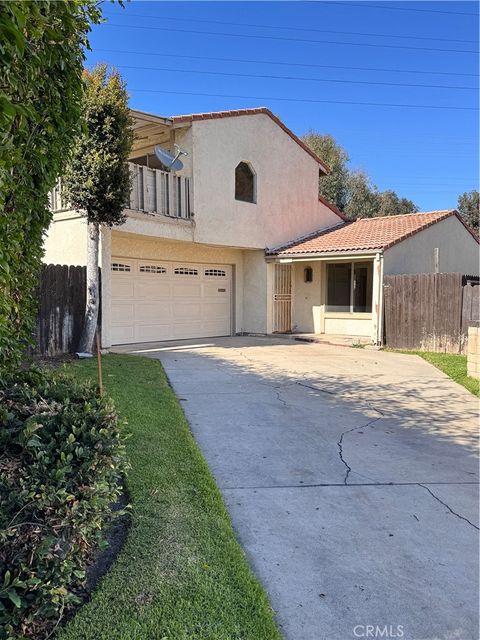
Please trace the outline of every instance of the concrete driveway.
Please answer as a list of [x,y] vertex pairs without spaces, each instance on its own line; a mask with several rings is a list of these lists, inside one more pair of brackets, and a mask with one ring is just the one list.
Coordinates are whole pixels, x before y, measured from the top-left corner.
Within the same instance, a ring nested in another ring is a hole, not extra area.
[[290,340],[246,337],[138,347],[131,351],[160,359],[189,419],[193,432],[218,482],[239,538],[254,569],[267,590],[285,637],[292,640],[345,640],[376,637],[415,640],[478,640],[478,476],[477,447],[478,403],[472,395],[418,357],[335,346],[301,343]]

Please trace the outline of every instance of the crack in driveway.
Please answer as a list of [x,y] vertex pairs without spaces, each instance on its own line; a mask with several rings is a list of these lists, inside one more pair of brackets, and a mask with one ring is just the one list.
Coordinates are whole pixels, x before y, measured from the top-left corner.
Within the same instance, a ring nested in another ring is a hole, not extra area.
[[459,514],[452,509],[448,504],[443,501],[436,495],[432,492],[430,488],[423,484],[417,483],[418,486],[423,488],[436,500],[441,504],[447,508],[450,513],[460,519],[466,521],[470,525],[477,530],[480,528],[473,523],[467,518]]
[[344,454],[343,444],[344,438],[347,434],[354,432],[360,429],[365,428],[372,427],[374,423],[375,423],[383,418],[383,414],[378,417],[370,420],[367,423],[342,432],[337,444],[338,449],[339,453],[339,457],[341,461],[346,468],[346,471],[344,479],[344,485],[348,485],[348,478],[353,468],[349,465],[345,459]]
[[[323,486],[417,486],[424,489],[437,501],[447,509],[449,513],[462,520],[477,530],[480,528],[467,518],[454,511],[447,503],[442,500],[425,484],[416,482],[410,483],[382,482],[377,482],[367,476],[354,471],[346,458],[344,448],[346,436],[361,429],[369,428],[386,416],[382,411],[367,401],[366,403],[370,410],[379,414],[378,417],[371,419],[365,423],[342,432],[337,442],[338,454],[341,462],[346,469],[343,484],[327,484],[299,485],[298,488]],[[301,382],[297,380],[295,384],[301,387],[329,395],[334,397],[338,394],[333,390],[310,384],[305,381]],[[269,386],[276,394],[277,400],[287,407],[287,403],[281,396],[282,389],[292,385],[292,382],[285,382],[284,384],[272,385],[267,383],[265,386]],[[372,481],[371,483],[353,484],[349,484],[349,476],[352,473]],[[240,352],[241,356],[251,363],[256,364],[255,360]],[[267,488],[282,488],[273,486],[271,487],[241,487],[246,489],[250,488],[254,489]],[[225,490],[240,488],[240,487],[224,487]],[[450,483],[428,483],[431,484],[452,484]],[[298,485],[292,485],[291,488],[296,488]],[[301,377],[306,378],[305,373]]]

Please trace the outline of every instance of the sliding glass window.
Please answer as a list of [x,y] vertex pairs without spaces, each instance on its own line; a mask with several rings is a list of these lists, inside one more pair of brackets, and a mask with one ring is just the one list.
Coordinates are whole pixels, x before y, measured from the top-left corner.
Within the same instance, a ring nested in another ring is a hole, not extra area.
[[347,263],[327,263],[327,299],[326,312],[371,313],[372,307],[372,296],[373,262],[351,262]]

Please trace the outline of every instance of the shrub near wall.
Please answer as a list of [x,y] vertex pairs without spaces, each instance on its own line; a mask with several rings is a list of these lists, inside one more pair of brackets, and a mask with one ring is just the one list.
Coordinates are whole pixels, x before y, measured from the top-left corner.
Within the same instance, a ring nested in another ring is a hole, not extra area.
[[21,375],[21,380],[0,382],[0,522],[0,638],[46,638],[68,609],[78,601],[72,590],[84,580],[86,562],[101,539],[101,531],[110,516],[110,504],[118,499],[120,476],[125,470],[124,448],[116,414],[110,401],[101,399],[93,386],[79,383],[62,375],[29,370]]

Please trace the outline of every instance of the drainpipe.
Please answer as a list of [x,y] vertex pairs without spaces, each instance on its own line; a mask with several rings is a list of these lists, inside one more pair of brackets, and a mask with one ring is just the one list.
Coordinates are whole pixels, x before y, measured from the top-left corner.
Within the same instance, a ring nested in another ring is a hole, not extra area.
[[373,310],[373,319],[372,336],[373,342],[377,345],[382,345],[383,325],[383,253],[377,253],[374,260],[373,267]]

